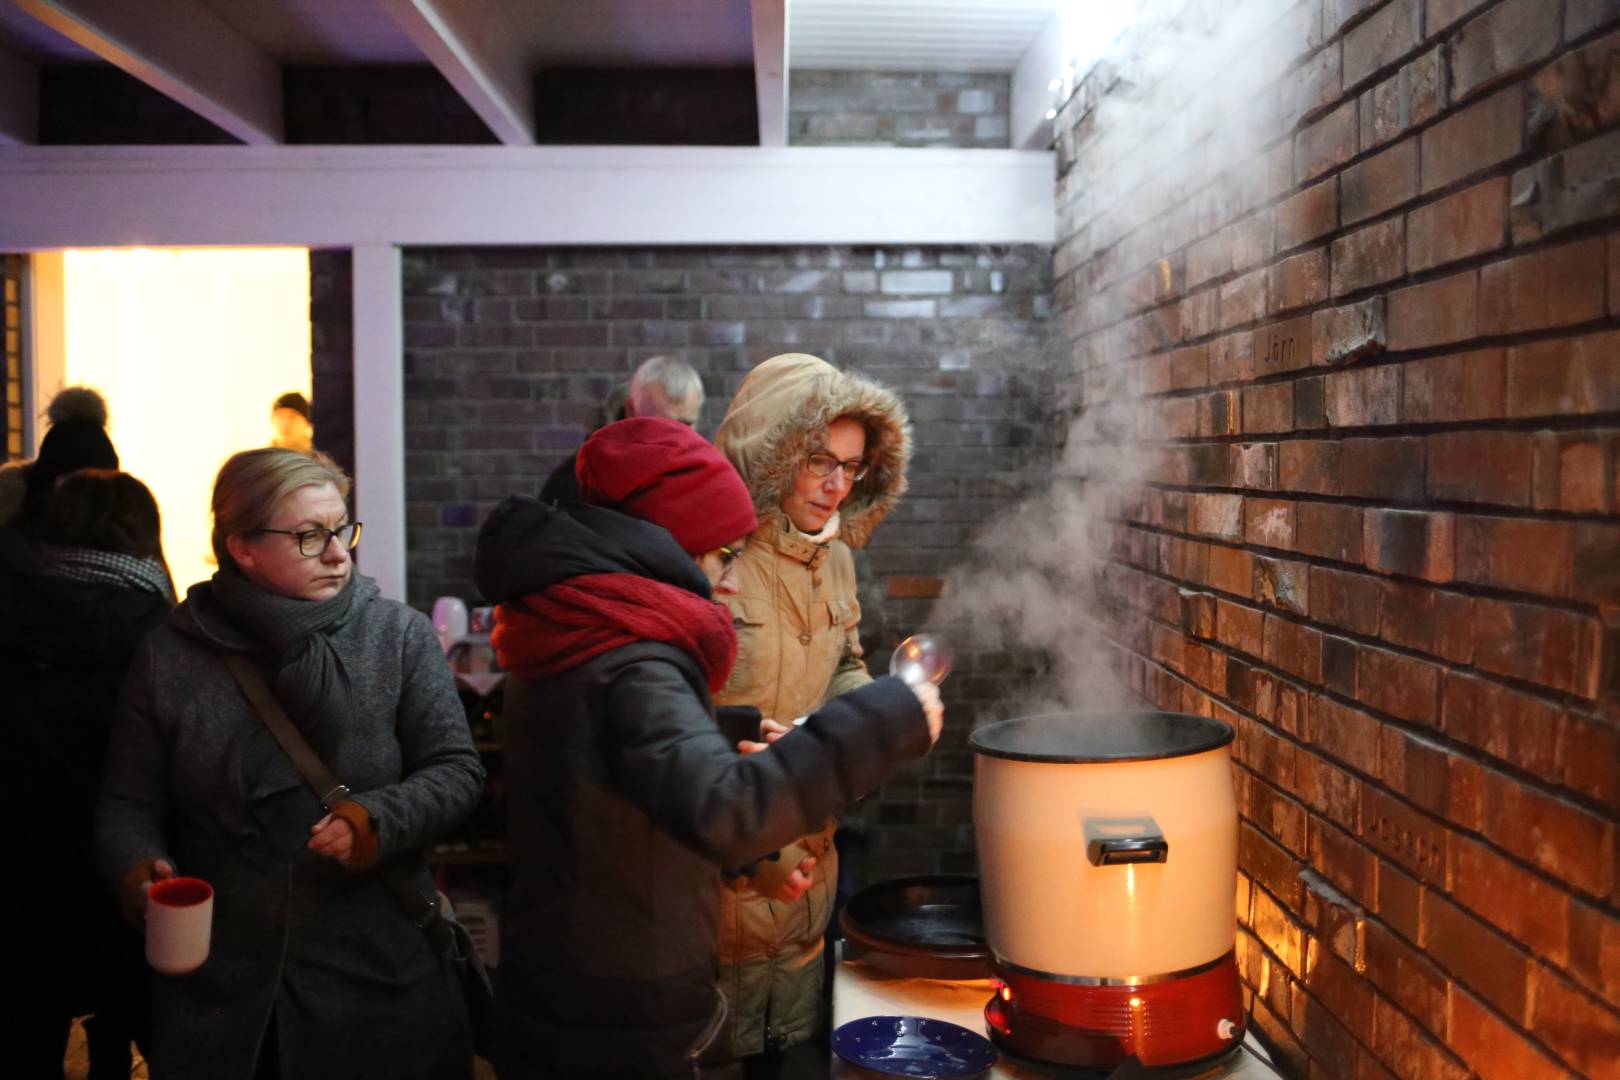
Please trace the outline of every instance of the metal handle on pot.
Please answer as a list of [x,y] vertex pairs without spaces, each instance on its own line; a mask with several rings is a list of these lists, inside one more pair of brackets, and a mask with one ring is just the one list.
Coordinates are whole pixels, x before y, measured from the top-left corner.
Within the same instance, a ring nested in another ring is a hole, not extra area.
[[1144,837],[1093,839],[1087,844],[1087,853],[1090,863],[1095,866],[1124,865],[1151,863],[1165,863],[1168,858],[1169,842],[1162,836],[1142,836]]

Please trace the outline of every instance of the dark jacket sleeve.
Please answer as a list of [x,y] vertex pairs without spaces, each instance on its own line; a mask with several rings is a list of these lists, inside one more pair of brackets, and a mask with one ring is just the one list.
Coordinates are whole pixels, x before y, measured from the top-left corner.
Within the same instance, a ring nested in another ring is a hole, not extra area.
[[608,686],[605,702],[615,782],[624,794],[689,847],[724,865],[744,863],[819,828],[826,819],[877,787],[897,766],[929,749],[926,719],[912,691],[898,680],[886,677],[831,702],[763,752],[740,756],[713,721],[705,704],[673,663],[645,658],[622,667]]
[[174,863],[168,852],[165,824],[170,812],[167,750],[152,707],[153,638],[147,637],[131,665],[112,724],[95,825],[97,862],[104,879],[116,889],[129,869],[143,859],[159,855]]
[[403,681],[397,712],[396,730],[402,757],[402,778],[398,783],[358,793],[351,800],[367,809],[378,834],[380,856],[421,848],[451,830],[475,808],[485,776],[454,685],[454,678],[426,616],[414,611],[407,618],[402,660]]
[[566,501],[579,501],[580,491],[576,473],[577,452],[557,465],[548,477],[539,494],[540,501],[553,505]]

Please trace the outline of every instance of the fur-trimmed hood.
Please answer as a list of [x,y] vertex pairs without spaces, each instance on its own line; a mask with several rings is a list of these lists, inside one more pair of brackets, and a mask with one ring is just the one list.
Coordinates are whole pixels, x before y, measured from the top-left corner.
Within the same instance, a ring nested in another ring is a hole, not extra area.
[[862,375],[840,371],[819,357],[791,352],[764,361],[745,377],[716,434],[715,443],[738,470],[751,492],[762,526],[778,520],[782,499],[789,490],[801,466],[830,422],[843,416],[859,420],[866,427],[868,473],[855,486],[838,511],[841,519],[839,538],[851,547],[862,547],[907,487],[906,472],[911,454],[910,422],[898,395]]

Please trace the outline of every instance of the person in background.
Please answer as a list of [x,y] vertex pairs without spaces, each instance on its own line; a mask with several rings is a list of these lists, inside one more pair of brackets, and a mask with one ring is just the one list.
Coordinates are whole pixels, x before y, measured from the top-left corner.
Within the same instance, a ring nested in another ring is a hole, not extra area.
[[[350,553],[362,534],[347,508],[348,477],[326,456],[264,447],[235,454],[221,467],[213,491],[213,549],[221,567],[144,640],[134,659],[113,727],[96,819],[98,863],[134,923],[142,921],[149,884],[180,873],[205,879],[215,888],[211,952],[197,972],[153,983],[153,1076],[234,1080],[377,1077],[454,1080],[473,1076],[470,1022],[459,978],[389,884],[393,873],[407,874],[416,893],[434,895],[423,852],[474,809],[484,776],[450,672],[428,618],[401,603],[382,598],[374,581],[355,572]],[[253,664],[315,753],[346,788],[327,811],[240,688],[226,662],[231,652]]]
[[[612,399],[621,392],[617,388],[604,409],[606,423],[633,417],[665,417],[694,428],[700,418],[705,396],[701,378],[695,369],[679,358],[661,355],[650,358],[639,366],[623,393],[622,402],[615,405]],[[559,464],[548,478],[540,493],[541,500],[554,505],[564,501],[578,501],[579,490],[575,472],[577,453]]]
[[503,926],[498,992],[499,1071],[504,1080],[736,1076],[738,1065],[711,1075],[707,1062],[729,1057],[725,1001],[716,984],[720,866],[750,860],[815,827],[930,747],[943,722],[937,691],[886,677],[830,702],[765,750],[742,757],[716,723],[712,694],[731,674],[737,640],[729,611],[712,599],[733,593],[735,564],[757,520],[749,494],[730,464],[694,430],[668,419],[635,418],[604,427],[584,443],[577,466],[583,501],[553,507],[533,498],[509,498],[494,510],[480,532],[475,574],[483,594],[499,602],[494,644],[507,672],[505,735],[513,882]]
[[270,446],[308,453],[313,449],[313,429],[310,416],[311,408],[308,399],[300,392],[288,392],[277,398],[273,404],[271,414],[272,436]]
[[[100,428],[104,438],[108,416],[106,403],[98,392],[88,387],[67,387],[58,392],[47,406],[46,419],[50,428],[72,421],[85,421],[89,427]],[[11,524],[21,512],[27,489],[27,477],[34,464],[33,460],[7,462],[0,466],[0,527]],[[58,458],[56,477],[78,468],[117,468],[118,460],[109,440],[105,446],[89,447],[95,460],[86,460],[74,465],[68,452],[70,443],[88,447],[87,440],[74,435],[72,423],[66,436],[61,440],[63,447],[53,452]]]
[[41,572],[8,577],[0,589],[0,684],[6,688],[6,741],[12,768],[2,796],[7,820],[30,824],[14,831],[10,851],[20,872],[5,893],[5,924],[16,931],[7,950],[12,1005],[0,1011],[0,1042],[15,1076],[60,1078],[72,1018],[93,1013],[85,1023],[91,1080],[130,1076],[132,1042],[148,1048],[146,970],[139,938],[130,931],[96,872],[91,820],[119,692],[137,645],[173,606],[173,590],[161,547],[159,510],[149,490],[135,477],[116,471],[84,470],[61,477],[49,499],[43,528],[46,556]]
[[[796,717],[816,710],[822,702],[870,682],[859,638],[860,610],[851,548],[862,547],[905,489],[912,440],[904,406],[890,390],[806,354],[784,354],[761,363],[745,377],[717,432],[716,443],[748,484],[760,520],[736,566],[737,590],[725,597],[740,638],[738,664],[715,700],[725,706],[754,706],[778,733]],[[823,1031],[823,941],[834,907],[838,876],[833,820],[823,819],[799,839],[732,880],[722,895],[721,938],[722,982],[735,1014],[732,1051],[747,1062],[749,1076],[821,1076],[826,1052],[812,1040]]]

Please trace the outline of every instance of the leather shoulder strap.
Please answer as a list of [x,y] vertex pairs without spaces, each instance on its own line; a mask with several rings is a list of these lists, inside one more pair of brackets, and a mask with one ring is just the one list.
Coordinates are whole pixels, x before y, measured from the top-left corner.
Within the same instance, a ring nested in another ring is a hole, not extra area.
[[328,812],[350,794],[349,789],[335,778],[277,701],[260,672],[246,656],[238,652],[224,652],[223,657],[235,680],[270,732],[289,757],[306,782],[317,795]]

